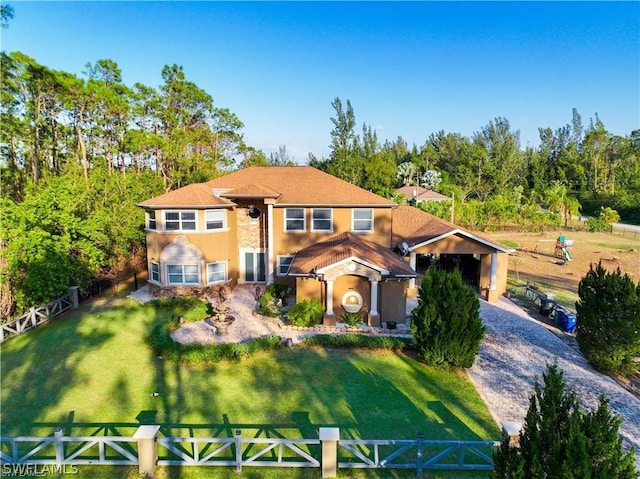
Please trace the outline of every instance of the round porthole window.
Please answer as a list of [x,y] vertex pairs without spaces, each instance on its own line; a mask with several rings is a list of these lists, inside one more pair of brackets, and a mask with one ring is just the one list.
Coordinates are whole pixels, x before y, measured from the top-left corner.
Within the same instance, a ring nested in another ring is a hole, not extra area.
[[248,216],[253,219],[257,219],[260,215],[260,209],[254,206],[253,206],[249,208],[248,212]]
[[343,295],[341,303],[346,312],[351,313],[356,313],[360,311],[363,305],[363,301],[362,296],[358,292],[353,290],[349,290]]

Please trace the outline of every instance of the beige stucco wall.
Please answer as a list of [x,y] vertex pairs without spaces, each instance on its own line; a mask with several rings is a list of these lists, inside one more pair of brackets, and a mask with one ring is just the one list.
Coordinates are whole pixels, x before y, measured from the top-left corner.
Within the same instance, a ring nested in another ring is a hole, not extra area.
[[497,253],[498,257],[498,261],[496,273],[496,288],[493,290],[489,290],[491,274],[491,254],[483,255],[481,259],[479,289],[481,293],[489,303],[493,303],[497,302],[501,296],[506,292],[508,264],[508,254],[504,253]]
[[[274,257],[278,255],[294,254],[301,249],[311,245],[328,239],[340,233],[351,232],[352,222],[352,207],[333,207],[333,232],[312,232],[312,207],[305,208],[305,232],[284,232],[285,207],[274,207],[273,211],[274,221]],[[374,232],[358,234],[364,238],[387,247],[391,247],[391,208],[374,208]]]
[[406,323],[406,294],[409,281],[403,280],[397,281],[391,280],[381,283],[380,306],[380,318],[382,322],[393,321],[400,323]]
[[442,254],[484,254],[493,252],[495,250],[481,243],[474,241],[471,239],[455,235],[451,235],[433,243],[428,244],[415,249],[413,251],[420,254],[427,254],[431,253]]

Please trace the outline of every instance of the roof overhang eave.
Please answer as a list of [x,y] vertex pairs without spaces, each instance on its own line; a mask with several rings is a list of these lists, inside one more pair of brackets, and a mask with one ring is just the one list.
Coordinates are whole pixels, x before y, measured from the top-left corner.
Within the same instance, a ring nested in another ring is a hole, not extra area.
[[443,234],[434,237],[430,239],[414,245],[409,247],[409,251],[413,251],[419,248],[436,242],[452,235],[459,234],[467,238],[504,253],[510,254],[512,250],[490,242],[470,233],[460,229],[455,229]]

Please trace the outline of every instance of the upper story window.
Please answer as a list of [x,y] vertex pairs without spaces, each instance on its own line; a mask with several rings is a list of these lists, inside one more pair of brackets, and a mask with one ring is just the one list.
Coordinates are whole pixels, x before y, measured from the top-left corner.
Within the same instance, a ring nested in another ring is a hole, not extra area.
[[373,231],[373,209],[369,208],[365,209],[352,209],[352,231],[362,233],[368,233]]
[[186,230],[191,231],[196,231],[196,211],[165,211],[164,226],[165,231],[182,231]]
[[317,208],[312,210],[312,231],[331,232],[333,231],[332,210],[331,208]]
[[225,210],[207,210],[205,213],[206,230],[220,230],[225,228],[226,212]]
[[285,231],[290,232],[301,231],[305,231],[305,212],[304,208],[285,208]]
[[150,230],[156,230],[157,225],[156,220],[156,212],[157,211],[153,210],[147,212],[147,220],[148,218],[147,224],[147,228]]

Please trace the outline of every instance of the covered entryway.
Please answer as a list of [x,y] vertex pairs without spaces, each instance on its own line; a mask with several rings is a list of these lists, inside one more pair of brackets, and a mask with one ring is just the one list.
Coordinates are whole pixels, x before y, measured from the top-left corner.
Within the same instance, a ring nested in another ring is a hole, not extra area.
[[289,270],[289,276],[296,277],[296,294],[298,302],[313,298],[320,298],[325,308],[324,324],[335,324],[343,314],[351,308],[342,306],[345,299],[349,305],[350,295],[362,302],[357,311],[370,326],[379,327],[384,321],[406,322],[406,296],[397,292],[405,292],[410,279],[415,278],[415,274],[401,258],[388,249],[351,233],[343,233],[328,240],[303,249],[296,254]]

